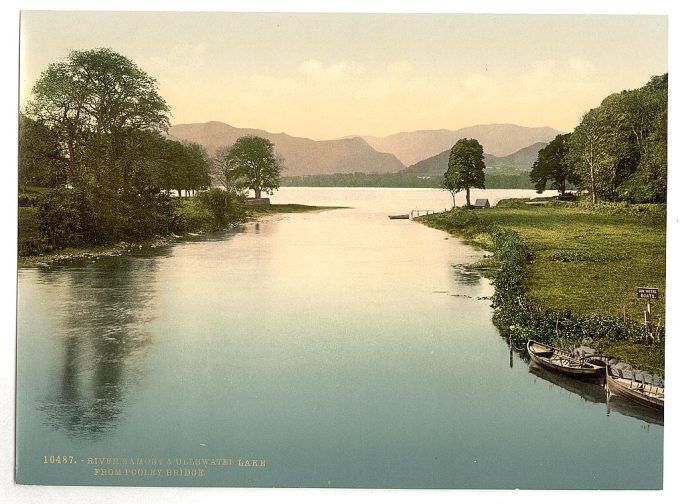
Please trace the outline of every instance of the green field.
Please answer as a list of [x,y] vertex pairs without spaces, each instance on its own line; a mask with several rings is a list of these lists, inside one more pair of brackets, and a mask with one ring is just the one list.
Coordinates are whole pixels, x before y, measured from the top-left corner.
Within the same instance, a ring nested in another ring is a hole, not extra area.
[[[646,304],[637,298],[636,287],[656,287],[660,289],[659,301],[652,301],[654,331],[664,332],[666,215],[664,205],[582,204],[551,201],[543,205],[529,205],[523,200],[505,200],[495,208],[433,215],[422,218],[422,222],[463,237],[491,251],[489,230],[493,227],[515,231],[530,251],[524,282],[530,302],[542,308],[583,317],[593,316],[623,318],[625,310],[628,320],[643,322]],[[663,370],[663,346],[624,341],[596,340],[594,344],[598,350],[608,353],[649,370],[658,372]],[[493,266],[495,261],[491,258],[481,262]]]

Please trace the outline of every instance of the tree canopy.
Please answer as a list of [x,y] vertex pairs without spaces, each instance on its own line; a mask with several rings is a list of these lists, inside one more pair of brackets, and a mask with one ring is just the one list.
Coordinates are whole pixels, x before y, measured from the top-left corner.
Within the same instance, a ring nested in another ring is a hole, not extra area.
[[464,138],[457,141],[450,151],[448,165],[448,169],[444,176],[443,187],[449,190],[454,197],[454,206],[455,204],[455,193],[464,190],[466,191],[466,202],[468,207],[471,206],[470,197],[470,188],[474,187],[483,189],[485,182],[484,167],[485,169],[483,148],[476,139],[470,139]]
[[600,198],[643,203],[666,201],[667,176],[667,137],[668,75],[653,76],[646,85],[638,89],[612,94],[605,98],[599,107],[592,109],[585,114],[569,139],[567,160],[580,179],[580,188],[588,191],[594,203]]
[[281,158],[276,156],[274,152],[273,144],[270,140],[260,137],[251,135],[238,138],[223,159],[224,170],[223,174],[227,183],[240,187],[247,188],[254,191],[256,198],[260,198],[263,191],[268,194],[272,194],[274,190],[279,188],[281,171],[283,167],[283,162]]
[[156,81],[125,57],[109,49],[94,49],[85,51],[73,51],[61,62],[50,64],[34,85],[32,98],[20,118],[20,183],[24,186],[32,185],[51,188],[37,205],[42,234],[55,246],[102,243],[166,233],[178,222],[175,207],[161,191],[173,189],[181,193],[210,186],[209,159],[203,147],[189,142],[182,143],[166,138],[169,108],[158,92]]
[[143,150],[147,144],[142,138],[145,133],[167,130],[169,107],[158,92],[156,81],[125,57],[109,49],[94,49],[85,51],[72,51],[65,61],[49,65],[33,88],[33,99],[26,108],[26,115],[50,130],[58,150],[55,160],[64,165],[69,185],[76,187],[95,184],[102,187],[131,190],[135,176],[134,171],[144,166],[140,162],[148,153]]
[[579,180],[576,173],[566,159],[569,151],[569,140],[571,133],[558,135],[546,146],[538,152],[537,160],[534,163],[530,175],[531,180],[534,184],[537,192],[542,193],[550,182],[550,189],[558,190],[563,195],[566,191],[567,183],[578,184]]

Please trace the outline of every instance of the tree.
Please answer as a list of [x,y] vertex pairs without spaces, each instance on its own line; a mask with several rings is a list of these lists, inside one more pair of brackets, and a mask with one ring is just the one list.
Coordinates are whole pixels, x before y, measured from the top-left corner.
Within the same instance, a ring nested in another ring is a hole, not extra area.
[[[86,51],[72,51],[64,61],[49,65],[33,87],[33,98],[26,106],[25,115],[33,124],[32,130],[39,133],[41,141],[49,143],[51,148],[29,148],[28,152],[42,152],[45,168],[53,172],[53,180],[66,187],[49,194],[39,212],[43,234],[54,242],[66,243],[49,230],[57,225],[60,218],[75,225],[63,229],[81,235],[85,243],[109,243],[120,239],[137,238],[160,232],[167,232],[172,221],[172,207],[169,201],[158,193],[159,167],[164,144],[160,133],[167,130],[169,107],[158,93],[156,81],[141,70],[129,59],[109,49],[95,49]],[[71,218],[75,211],[80,216],[77,222]],[[31,144],[41,145],[33,139]]]
[[655,76],[642,88],[611,94],[602,101],[601,105],[585,114],[569,140],[569,154],[567,160],[581,177],[581,186],[590,192],[593,203],[600,198],[638,202],[661,202],[666,200],[667,146],[667,74]]
[[66,168],[69,183],[75,187],[94,184],[127,191],[132,189],[133,167],[146,153],[140,149],[145,143],[137,141],[139,131],[167,131],[169,107],[158,93],[156,81],[141,70],[129,59],[109,49],[94,49],[85,51],[72,51],[65,61],[49,65],[33,88],[34,99],[27,105],[27,116],[46,127],[55,135],[58,152],[57,158]]
[[274,190],[279,188],[280,178],[280,173],[283,167],[282,158],[275,156],[272,142],[264,138],[250,135],[239,138],[229,150],[228,158],[226,162],[227,166],[234,169],[235,177],[244,179],[244,187],[255,191],[255,198],[260,198],[263,191],[268,194],[272,194]]
[[534,163],[530,175],[531,180],[534,185],[537,192],[542,193],[546,188],[548,182],[553,181],[550,185],[550,189],[558,190],[563,196],[566,191],[567,183],[578,184],[578,177],[570,164],[566,160],[568,153],[570,134],[558,135],[547,145],[539,151],[537,159]]
[[476,139],[470,139],[464,138],[457,141],[450,151],[448,165],[448,169],[444,176],[443,186],[451,192],[454,197],[456,192],[466,190],[466,202],[468,207],[471,207],[470,198],[470,187],[485,189],[485,182],[484,167],[485,169],[483,148]]
[[668,101],[668,74],[654,76],[643,88],[622,92],[619,108],[619,127],[626,136],[631,162],[627,171],[621,178],[617,188],[617,198],[639,203],[654,202],[665,202],[667,189],[667,123]]
[[182,160],[183,164],[182,168],[184,173],[184,189],[194,191],[208,187],[211,183],[210,174],[210,169],[211,161],[204,147],[196,143],[187,141],[182,143],[183,153]]
[[611,139],[611,133],[606,129],[600,109],[592,109],[584,115],[580,123],[571,135],[569,142],[567,159],[578,175],[581,181],[581,187],[588,190],[593,203],[597,203],[600,196],[610,194],[614,185],[615,175],[615,161],[612,157],[610,149]]
[[18,181],[21,189],[27,186],[56,187],[67,179],[62,166],[59,162],[59,150],[53,134],[46,126],[20,114],[19,123],[19,146]]
[[230,151],[231,147],[227,146],[222,146],[217,148],[216,152],[212,159],[212,163],[214,170],[214,174],[217,180],[224,186],[227,191],[241,192],[248,187],[247,181],[243,178],[235,159],[230,156]]
[[462,190],[461,188],[457,186],[454,179],[448,177],[449,171],[447,171],[442,180],[440,184],[440,187],[449,191],[452,197],[452,208],[456,208],[456,203],[455,198],[456,194]]

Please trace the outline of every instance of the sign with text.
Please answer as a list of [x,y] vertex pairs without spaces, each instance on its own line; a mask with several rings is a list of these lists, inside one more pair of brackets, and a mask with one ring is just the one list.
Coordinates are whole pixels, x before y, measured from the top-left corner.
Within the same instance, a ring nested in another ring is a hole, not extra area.
[[653,299],[658,299],[659,295],[659,288],[637,288],[637,297],[640,299],[650,300]]

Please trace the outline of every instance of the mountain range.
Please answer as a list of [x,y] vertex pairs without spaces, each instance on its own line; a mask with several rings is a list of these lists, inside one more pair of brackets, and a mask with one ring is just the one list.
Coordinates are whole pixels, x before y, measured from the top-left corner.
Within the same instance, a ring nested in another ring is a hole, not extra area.
[[272,133],[261,129],[237,128],[221,122],[212,121],[207,123],[180,124],[171,126],[168,133],[170,138],[195,142],[204,146],[211,155],[218,147],[232,145],[240,136],[255,135],[269,139],[275,146],[275,151],[284,158],[285,176],[363,172],[368,173],[394,173],[404,170],[406,165],[413,165],[406,169],[443,172],[448,161],[448,153],[454,143],[461,138],[476,138],[484,147],[487,165],[531,166],[539,149],[561,132],[549,127],[531,128],[508,124],[477,125],[456,130],[427,130],[398,133],[384,137],[357,136],[331,140],[317,141],[284,133]]
[[169,129],[169,136],[174,139],[187,140],[202,144],[212,155],[219,146],[231,146],[240,136],[255,135],[269,139],[275,146],[275,151],[284,158],[285,176],[293,176],[315,174],[349,173],[357,172],[390,173],[399,171],[405,167],[393,154],[375,151],[366,141],[359,137],[322,141],[316,141],[306,138],[294,137],[284,133],[271,133],[264,130],[244,128],[236,128],[221,122],[208,122],[196,124],[181,124],[173,126]]
[[367,136],[363,137],[376,151],[392,153],[406,165],[410,165],[450,149],[460,138],[476,138],[484,148],[484,152],[496,156],[507,156],[514,153],[523,148],[539,142],[550,142],[560,131],[547,127],[525,127],[512,124],[488,124],[467,127],[456,130],[440,129],[398,133],[384,137],[377,137]]
[[[486,167],[498,169],[509,168],[525,171],[529,171],[537,158],[539,150],[546,146],[547,142],[537,142],[506,156],[496,156],[485,153],[484,160]],[[441,176],[447,171],[450,149],[447,149],[440,153],[418,162],[410,166],[403,171],[406,173],[411,173],[420,176]]]

